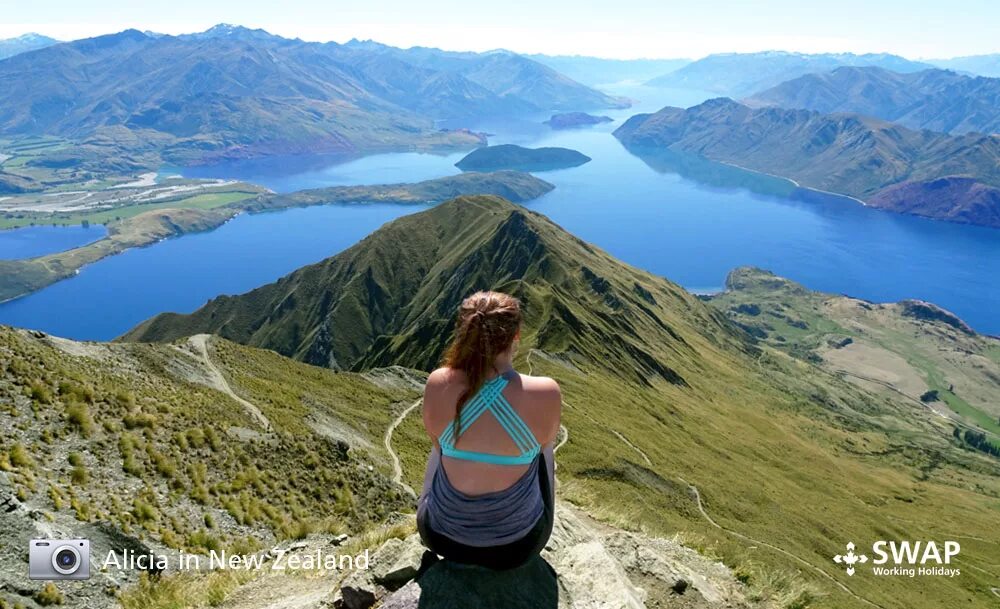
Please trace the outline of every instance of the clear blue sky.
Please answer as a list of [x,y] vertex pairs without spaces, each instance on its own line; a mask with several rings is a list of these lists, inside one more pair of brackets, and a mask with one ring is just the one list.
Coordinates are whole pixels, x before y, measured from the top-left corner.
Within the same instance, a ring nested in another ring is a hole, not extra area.
[[715,52],[781,49],[807,52],[893,52],[917,59],[1000,52],[1000,0],[749,0],[687,1],[663,0],[510,0],[486,2],[479,0],[367,0],[363,1],[247,0],[173,0],[155,3],[132,0],[0,0],[0,39],[34,31],[66,40],[133,28],[174,34],[202,30],[220,21],[261,28],[281,35],[319,41],[369,38],[398,46],[424,45],[478,51],[502,47],[521,52],[595,55],[609,57],[698,57]]

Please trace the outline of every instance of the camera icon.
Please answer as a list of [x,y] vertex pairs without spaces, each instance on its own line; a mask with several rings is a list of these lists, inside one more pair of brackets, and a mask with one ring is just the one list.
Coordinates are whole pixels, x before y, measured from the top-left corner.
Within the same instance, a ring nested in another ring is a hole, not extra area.
[[29,545],[29,578],[33,580],[85,580],[90,578],[90,541],[83,539],[73,540],[32,540]]

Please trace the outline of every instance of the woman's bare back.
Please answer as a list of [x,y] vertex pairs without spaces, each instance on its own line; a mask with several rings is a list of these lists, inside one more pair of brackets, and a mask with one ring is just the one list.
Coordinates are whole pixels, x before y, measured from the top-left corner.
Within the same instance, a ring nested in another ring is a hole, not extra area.
[[[502,394],[529,428],[538,442],[544,447],[553,443],[558,433],[561,410],[561,397],[558,384],[550,378],[511,374]],[[425,428],[436,445],[439,437],[455,417],[458,399],[467,387],[466,375],[463,371],[441,367],[428,377],[423,404],[423,417]],[[457,490],[470,495],[479,495],[506,489],[516,482],[528,469],[528,465],[499,465],[442,457],[442,465],[451,483]],[[517,455],[520,451],[505,430],[490,413],[484,413],[470,426],[462,430],[455,447],[463,450],[500,455]]]

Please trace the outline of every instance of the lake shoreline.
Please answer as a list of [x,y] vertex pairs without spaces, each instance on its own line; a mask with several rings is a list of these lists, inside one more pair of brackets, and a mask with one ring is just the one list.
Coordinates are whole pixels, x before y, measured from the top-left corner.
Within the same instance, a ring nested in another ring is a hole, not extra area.
[[291,208],[341,204],[358,205],[385,203],[405,205],[431,205],[467,193],[500,193],[517,202],[534,199],[552,190],[554,186],[529,174],[514,172],[471,173],[410,184],[394,184],[350,187],[346,186],[307,190],[283,195],[260,191],[258,195],[209,209],[167,208],[145,212],[112,224],[103,238],[68,250],[25,259],[0,260],[0,304],[19,299],[76,274],[84,267],[135,248],[147,247],[164,240],[188,234],[215,230],[242,213],[266,213],[283,211]]

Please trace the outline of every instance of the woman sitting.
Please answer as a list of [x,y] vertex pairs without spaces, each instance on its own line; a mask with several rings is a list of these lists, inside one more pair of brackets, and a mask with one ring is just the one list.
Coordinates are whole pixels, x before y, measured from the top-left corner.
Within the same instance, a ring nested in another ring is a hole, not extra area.
[[459,309],[454,338],[444,357],[443,366],[428,376],[423,403],[423,421],[433,445],[418,506],[418,527],[424,543],[431,551],[451,561],[502,570],[518,567],[542,551],[551,533],[554,514],[553,447],[560,425],[561,397],[559,387],[553,379],[521,375],[512,369],[523,317],[518,299],[500,292],[479,292],[464,300]]

